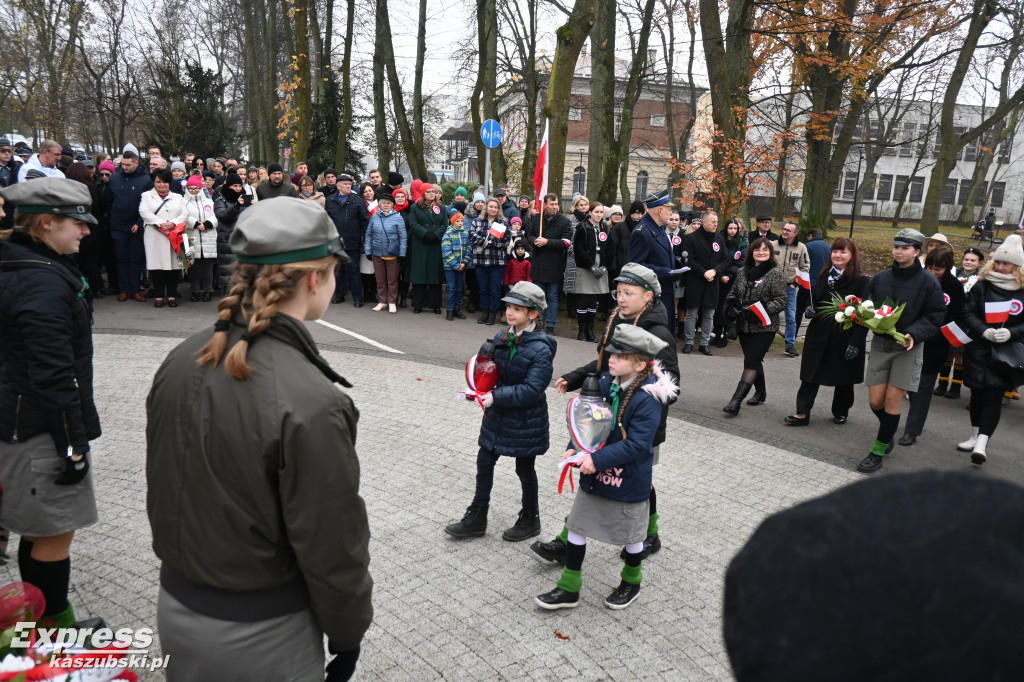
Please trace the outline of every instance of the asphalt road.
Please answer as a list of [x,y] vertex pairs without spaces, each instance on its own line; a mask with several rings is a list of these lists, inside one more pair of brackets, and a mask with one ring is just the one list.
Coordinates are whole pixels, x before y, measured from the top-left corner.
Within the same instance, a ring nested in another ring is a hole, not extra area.
[[[809,427],[787,427],[782,419],[794,411],[800,360],[783,355],[780,344],[765,359],[769,401],[759,407],[744,406],[736,418],[720,411],[730,398],[743,367],[738,343],[724,349],[713,349],[716,356],[680,355],[681,395],[669,416],[722,432],[743,436],[775,447],[852,470],[868,452],[878,424],[868,407],[866,387],[857,386],[855,405],[845,426],[833,425],[829,408],[831,389],[823,386]],[[477,325],[474,318],[449,322],[429,311],[416,315],[407,307],[396,314],[374,313],[369,305],[356,310],[350,302],[330,306],[321,324],[310,323],[314,339],[324,349],[350,354],[353,364],[366,355],[411,359],[457,369],[500,328]],[[897,447],[885,462],[883,473],[919,471],[923,469],[972,470],[968,454],[956,452],[955,445],[970,433],[967,409],[968,389],[959,400],[934,398],[925,431],[913,447]],[[204,328],[211,328],[216,316],[216,303],[190,303],[185,284],[181,291],[187,295],[178,308],[155,309],[151,303],[117,302],[112,296],[96,302],[94,331],[145,336],[185,337]],[[1003,411],[1002,420],[988,448],[989,461],[981,469],[982,473],[1024,484],[1024,401],[1015,401]],[[575,330],[567,320],[560,320],[558,349],[555,360],[555,376],[586,363],[594,356],[594,345],[575,340]],[[685,440],[670,446],[685,455],[687,447]],[[335,367],[344,376],[345,366]]]

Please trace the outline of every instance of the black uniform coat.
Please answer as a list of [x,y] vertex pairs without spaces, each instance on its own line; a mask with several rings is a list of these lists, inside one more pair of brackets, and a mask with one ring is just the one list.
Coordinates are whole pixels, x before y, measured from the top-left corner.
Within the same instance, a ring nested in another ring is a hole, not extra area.
[[[966,298],[963,286],[957,278],[950,273],[946,273],[940,281],[946,307],[946,314],[942,324],[947,324],[960,319]],[[951,347],[943,334],[938,333],[924,344],[922,372],[926,374],[938,373],[943,367],[948,357]]]
[[[702,227],[684,237],[683,244],[689,255],[688,265],[692,269],[686,273],[684,302],[687,309],[700,308],[717,308],[720,276],[728,270],[730,254],[721,235],[716,232],[709,232]],[[716,271],[715,278],[709,283],[703,275],[709,269]]]
[[[983,337],[985,329],[1005,327],[1011,331],[1011,341],[1024,341],[1024,313],[1020,302],[1024,302],[1024,289],[1009,291],[997,287],[983,279],[979,279],[969,293],[961,317],[961,327],[972,338],[972,342],[964,346],[965,370],[964,384],[973,389],[993,388],[998,387],[1008,390],[1012,388],[1006,381],[989,371],[988,365],[991,349],[994,344]],[[985,303],[1002,301],[1015,300],[1007,323],[990,324],[985,322]]]
[[674,281],[668,272],[676,267],[673,250],[664,228],[656,223],[649,213],[645,214],[629,236],[628,261],[642,265],[652,270],[658,279],[662,289],[661,299],[667,311],[675,309],[674,296]]
[[[901,269],[895,262],[890,269],[879,272],[869,282],[869,294],[875,305],[881,305],[887,297],[897,304],[907,304],[895,326],[898,332],[911,335],[916,344],[925,342],[937,334],[943,323],[946,311],[941,287],[935,277],[925,270],[919,261],[915,260],[911,265]],[[890,341],[896,342],[889,336]]]
[[[816,316],[808,324],[801,363],[800,380],[812,384],[830,386],[845,386],[863,383],[865,364],[865,347],[868,328],[855,323],[850,330],[845,330],[831,318]],[[813,305],[817,309],[831,301],[834,294],[844,298],[850,295],[863,299],[868,298],[869,278],[862,274],[852,280],[841,278],[836,282],[834,290],[828,286],[828,270],[818,278],[812,291]],[[859,353],[854,359],[847,361],[844,356],[848,345],[859,349]]]
[[629,240],[632,229],[627,223],[625,219],[609,227],[609,240],[610,244],[609,255],[609,281],[610,287],[614,280],[619,274],[623,266],[629,262]]
[[[571,243],[572,233],[572,224],[568,218],[560,214],[549,216],[539,212],[524,225],[525,241],[531,254],[531,280],[538,283],[557,283],[561,286],[565,272],[566,253]],[[540,236],[548,240],[546,246],[534,246],[534,240]]]
[[[581,367],[566,373],[561,377],[567,381],[567,391],[580,390],[587,375],[591,373],[602,374],[608,370],[608,353],[603,350],[614,333],[614,328],[620,324],[634,324],[669,344],[655,358],[661,362],[663,370],[673,378],[678,386],[680,382],[680,375],[674,335],[670,330],[668,314],[660,299],[654,299],[651,306],[635,320],[623,318],[619,313],[609,316],[608,325],[612,329],[601,336],[598,351],[598,358]],[[668,405],[673,404],[674,400],[664,405],[659,426],[654,441],[655,446],[665,441]]]

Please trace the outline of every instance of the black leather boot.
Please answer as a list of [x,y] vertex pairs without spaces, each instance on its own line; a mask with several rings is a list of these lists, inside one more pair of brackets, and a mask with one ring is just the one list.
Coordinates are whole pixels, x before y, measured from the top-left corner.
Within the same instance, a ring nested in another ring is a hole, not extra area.
[[742,401],[748,394],[752,387],[752,384],[741,380],[738,384],[735,393],[730,401],[723,409],[724,412],[734,415],[739,413]]
[[594,333],[594,328],[596,313],[588,313],[587,316],[585,330],[585,341],[593,343],[598,341]]
[[489,315],[489,311],[485,310],[481,310],[482,313],[480,317],[477,321],[478,324],[484,324],[487,322]]
[[578,329],[577,340],[582,341],[586,341],[585,324],[586,314],[577,312],[576,318],[578,325]]
[[458,522],[450,524],[445,528],[445,532],[453,537],[460,538],[479,537],[484,535],[486,531],[488,507],[483,507],[469,506],[463,519]]
[[406,308],[407,306],[407,296],[406,294],[402,294],[399,299],[398,306],[400,308]]
[[755,378],[754,384],[755,394],[747,401],[747,405],[754,406],[758,405],[766,401],[766,389],[765,380],[763,372],[758,372]]
[[515,542],[524,540],[539,535],[541,531],[541,526],[539,518],[539,512],[536,510],[529,511],[525,510],[521,510],[515,524],[511,527],[503,532],[502,537],[505,541]]

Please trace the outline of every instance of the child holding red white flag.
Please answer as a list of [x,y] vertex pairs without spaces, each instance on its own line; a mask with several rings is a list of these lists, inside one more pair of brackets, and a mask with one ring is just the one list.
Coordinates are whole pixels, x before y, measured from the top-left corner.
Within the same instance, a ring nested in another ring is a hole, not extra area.
[[971,461],[978,466],[987,462],[987,444],[999,422],[1004,391],[1013,390],[1020,377],[1013,377],[992,369],[992,351],[1004,352],[1011,349],[1006,345],[1024,340],[1024,250],[1019,236],[1010,234],[995,252],[993,260],[983,267],[977,282],[968,295],[961,321],[972,342],[964,347],[965,369],[964,383],[971,389],[970,409],[972,433],[968,439],[958,444],[957,449],[964,452],[971,452]]
[[744,367],[741,379],[731,400],[722,410],[733,415],[739,414],[741,403],[755,384],[757,389],[755,394],[747,404],[756,405],[766,400],[766,386],[762,361],[779,329],[779,314],[787,307],[787,284],[783,269],[777,265],[772,242],[763,238],[758,238],[749,246],[743,268],[738,273],[735,282],[726,299],[726,316],[736,321],[739,341],[744,355]]

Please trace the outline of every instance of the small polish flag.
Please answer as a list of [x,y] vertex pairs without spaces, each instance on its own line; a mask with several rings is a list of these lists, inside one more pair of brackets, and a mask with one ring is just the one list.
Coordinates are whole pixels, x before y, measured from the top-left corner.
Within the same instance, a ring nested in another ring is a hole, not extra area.
[[941,332],[953,347],[958,348],[972,342],[972,340],[954,321],[941,327]]
[[811,286],[810,277],[808,272],[797,269],[795,271],[799,284],[805,289],[810,290]]
[[372,200],[374,201],[369,202],[367,206],[369,216],[373,216],[377,212],[379,208],[379,204],[377,200]]
[[985,302],[985,312],[986,322],[991,324],[1007,322],[1012,308],[1012,301],[1000,301],[996,302]]
[[500,239],[504,236],[506,229],[504,224],[495,222],[490,225],[489,234],[495,238]]
[[763,326],[768,326],[770,323],[770,318],[765,308],[762,303],[759,301],[753,304],[750,308],[761,321]]

